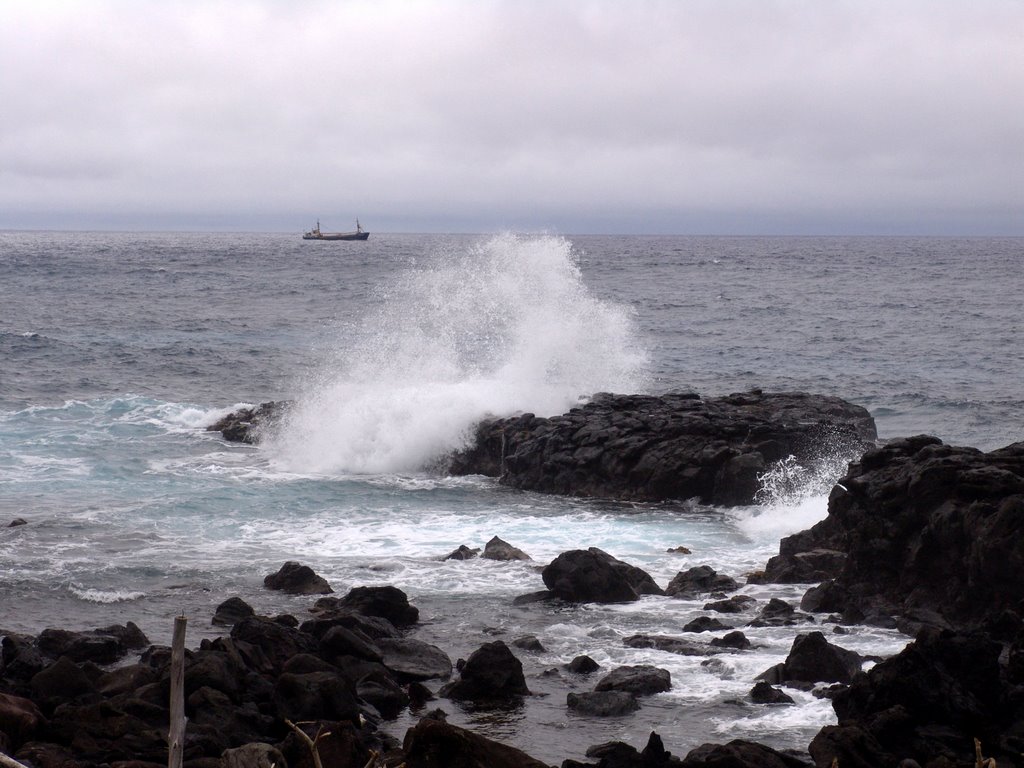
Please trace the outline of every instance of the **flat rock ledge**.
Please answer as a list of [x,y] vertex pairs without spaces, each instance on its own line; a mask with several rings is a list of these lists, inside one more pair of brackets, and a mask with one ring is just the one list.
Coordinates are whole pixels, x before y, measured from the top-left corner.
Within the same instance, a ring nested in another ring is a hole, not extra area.
[[[754,503],[761,484],[759,477],[776,463],[791,456],[802,466],[814,465],[838,455],[849,461],[877,444],[875,423],[866,409],[836,397],[799,392],[773,393],[753,391],[706,399],[695,393],[672,393],[659,396],[598,393],[588,403],[559,416],[544,418],[528,413],[513,417],[485,420],[477,425],[471,446],[447,457],[450,475],[478,474],[498,478],[503,485],[544,493],[650,502],[696,498],[704,503],[731,506]],[[256,443],[293,405],[288,401],[266,403],[229,414],[207,428],[234,442]]]
[[598,394],[588,403],[561,416],[543,418],[530,414],[481,422],[476,429],[474,445],[451,456],[449,470],[452,475],[478,474],[496,477],[507,486],[545,493],[642,501],[697,498],[705,504],[732,505],[752,504],[761,485],[759,477],[775,463],[792,456],[800,465],[813,465],[838,454],[851,460],[875,445],[877,433],[868,410],[835,397],[803,393],[765,393],[757,390],[705,400],[695,393],[676,393],[659,396]]

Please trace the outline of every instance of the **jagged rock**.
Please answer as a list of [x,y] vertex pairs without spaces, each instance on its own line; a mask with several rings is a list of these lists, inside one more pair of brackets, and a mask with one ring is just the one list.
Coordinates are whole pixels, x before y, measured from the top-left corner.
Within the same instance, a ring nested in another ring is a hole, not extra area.
[[572,550],[561,554],[541,572],[545,584],[557,597],[570,602],[625,602],[637,600],[642,595],[659,595],[664,593],[644,570],[621,561],[594,546],[586,550]]
[[[587,749],[586,754],[588,758],[600,760],[595,768],[671,768],[681,765],[681,760],[665,750],[661,737],[653,730],[644,749],[640,751],[623,742],[618,741],[595,745]],[[590,764],[575,763],[577,761],[564,761],[561,768],[590,768]]]
[[263,617],[249,617],[235,624],[231,629],[230,638],[237,643],[244,643],[249,647],[258,649],[259,656],[265,666],[257,671],[269,672],[281,669],[288,659],[300,653],[315,653],[318,646],[316,638],[309,634]]
[[731,505],[752,503],[760,487],[759,477],[772,463],[793,455],[798,462],[814,464],[823,452],[845,452],[856,456],[876,440],[875,426],[867,410],[836,398],[802,393],[765,393],[754,391],[705,400],[693,393],[676,393],[660,396],[599,394],[585,405],[560,416],[542,419],[532,414],[483,422],[477,427],[475,445],[451,457],[450,471],[454,474],[482,474],[498,477],[503,484],[539,492],[650,501],[698,497],[704,503]]
[[753,627],[772,627],[789,626],[814,620],[809,615],[797,613],[792,605],[778,598],[771,598],[768,604],[764,606],[756,618],[748,624]]
[[311,567],[292,561],[287,561],[278,572],[265,576],[264,585],[269,589],[283,591],[292,594],[308,595],[315,594],[331,594],[333,590],[326,580],[316,574]]
[[417,725],[407,731],[403,743],[406,768],[550,768],[543,763],[516,749],[447,723],[443,720],[424,717]]
[[793,561],[823,549],[846,555],[830,586],[808,598],[806,606],[876,620],[885,614],[917,617],[911,623],[962,628],[989,626],[1007,640],[1015,630],[1001,620],[1009,613],[1020,614],[1020,595],[1024,593],[1024,441],[986,454],[975,449],[949,446],[931,436],[903,438],[866,452],[830,492],[828,516],[810,529],[782,540],[779,559]]
[[528,635],[513,640],[513,645],[523,650],[540,653],[546,651],[540,640],[535,635]]
[[502,561],[529,561],[533,559],[520,549],[515,547],[496,536],[487,542],[482,557],[486,559]]
[[859,654],[829,643],[820,630],[806,634],[799,634],[794,641],[786,661],[771,668],[757,678],[774,684],[781,683],[807,683],[828,682],[849,683],[860,669],[863,661]]
[[294,722],[320,720],[345,720],[358,721],[359,709],[354,685],[343,675],[325,672],[316,672],[303,674],[282,673],[277,679],[274,688],[274,702],[279,715]]
[[358,629],[350,629],[339,625],[331,628],[320,638],[319,648],[321,654],[326,658],[347,655],[371,661],[381,662],[383,658],[380,647]]
[[478,555],[480,551],[479,548],[471,548],[465,545],[461,545],[442,559],[447,560],[466,560],[474,558]]
[[665,594],[670,596],[689,599],[698,597],[707,593],[730,592],[739,588],[739,584],[732,578],[723,574],[719,574],[709,566],[703,565],[693,567],[676,575],[665,590]]
[[499,701],[513,699],[530,694],[524,677],[522,664],[501,640],[485,644],[472,653],[460,670],[460,678],[442,687],[440,695],[448,698],[477,701]]
[[603,717],[624,715],[638,710],[640,706],[635,694],[625,691],[608,690],[579,693],[567,693],[567,708],[581,714]]
[[613,670],[600,680],[595,687],[595,691],[624,691],[637,695],[647,695],[671,690],[671,676],[667,670],[648,665],[637,665],[635,666],[622,666]]
[[703,606],[703,610],[729,614],[741,613],[751,608],[757,601],[752,597],[748,595],[735,595],[727,599],[710,602]]

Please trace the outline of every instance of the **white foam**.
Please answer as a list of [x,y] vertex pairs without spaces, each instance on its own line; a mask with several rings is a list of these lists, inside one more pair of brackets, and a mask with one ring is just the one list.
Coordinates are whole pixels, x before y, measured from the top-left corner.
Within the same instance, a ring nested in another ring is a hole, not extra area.
[[140,599],[146,596],[146,592],[126,590],[103,590],[83,587],[71,582],[68,586],[68,591],[77,598],[89,602],[106,604],[132,601]]
[[647,358],[639,344],[632,314],[625,308],[595,299],[585,287],[569,242],[561,238],[502,235],[481,243],[467,252],[437,254],[433,267],[406,272],[381,290],[382,305],[350,336],[342,334],[335,349],[324,352],[328,360],[279,433],[267,442],[274,460],[294,471],[321,473],[382,473],[414,471],[466,441],[470,427],[483,416],[529,411],[542,415],[560,413],[598,390],[640,392]]

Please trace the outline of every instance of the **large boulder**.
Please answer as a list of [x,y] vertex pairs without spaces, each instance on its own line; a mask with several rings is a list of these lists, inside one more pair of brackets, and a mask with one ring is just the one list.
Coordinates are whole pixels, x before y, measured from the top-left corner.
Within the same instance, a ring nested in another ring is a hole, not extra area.
[[[897,440],[864,454],[830,492],[828,516],[812,528],[783,540],[768,572],[769,579],[786,581],[795,573],[833,579],[826,593],[819,590],[807,601],[807,607],[864,617],[890,613],[935,626],[986,627],[1008,639],[1021,627],[1020,597],[1024,592],[1024,441],[986,454],[972,448],[950,447],[934,437],[919,436]],[[820,566],[813,574],[802,570],[810,561]],[[828,551],[843,553],[843,557],[823,556]]]
[[329,594],[334,591],[325,579],[316,574],[309,566],[303,565],[295,561],[288,561],[275,573],[267,575],[264,580],[264,584],[268,589],[283,591],[290,594],[306,595],[319,594]]
[[531,757],[522,751],[460,728],[438,719],[423,718],[417,725],[407,731],[403,744],[405,755],[404,765],[408,768],[549,768],[547,765]]
[[595,691],[623,691],[638,695],[648,695],[667,691],[671,689],[671,677],[669,671],[649,665],[638,665],[634,666],[622,666],[613,670],[600,680],[595,687]]
[[820,682],[849,683],[861,668],[863,661],[859,654],[828,642],[820,631],[797,635],[785,662],[771,668],[759,677],[770,683],[800,683],[811,684]]
[[367,586],[355,587],[337,602],[337,607],[350,609],[368,616],[384,618],[397,627],[404,627],[414,625],[419,620],[419,610],[411,605],[405,592],[393,586],[384,586]]
[[561,554],[543,570],[542,577],[545,584],[557,597],[570,602],[598,602],[607,603],[636,601],[641,595],[659,595],[664,593],[645,571],[622,561],[595,547],[585,550],[572,550]]
[[207,431],[220,431],[225,440],[232,442],[239,442],[251,444],[257,443],[268,430],[281,420],[293,403],[289,401],[271,401],[252,408],[242,408],[226,415],[213,424],[207,427]]
[[474,446],[451,457],[450,470],[453,474],[482,474],[497,477],[503,484],[539,492],[649,501],[698,497],[704,503],[731,505],[752,503],[761,486],[759,477],[774,464],[791,456],[802,464],[815,464],[836,452],[856,456],[875,443],[876,433],[871,415],[863,408],[834,397],[801,393],[763,393],[759,391],[706,399],[691,393],[676,393],[659,396],[599,394],[588,403],[561,416],[541,418],[531,414],[483,422],[477,427]]
[[807,763],[796,757],[753,742],[742,740],[733,740],[724,745],[706,744],[699,746],[686,755],[681,764],[682,768],[808,768]]

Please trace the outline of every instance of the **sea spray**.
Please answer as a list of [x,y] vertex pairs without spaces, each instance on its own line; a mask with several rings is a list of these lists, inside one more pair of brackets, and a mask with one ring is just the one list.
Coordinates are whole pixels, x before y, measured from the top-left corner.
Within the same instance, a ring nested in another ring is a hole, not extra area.
[[278,464],[292,471],[316,474],[364,474],[414,472],[464,443],[472,425],[481,418],[528,411],[543,415],[559,414],[597,391],[641,392],[647,360],[629,308],[596,299],[585,286],[570,242],[557,236],[523,237],[504,233],[465,249],[434,254],[427,265],[410,267],[379,288],[377,306],[324,354],[325,362],[276,436],[269,441],[268,450]]

